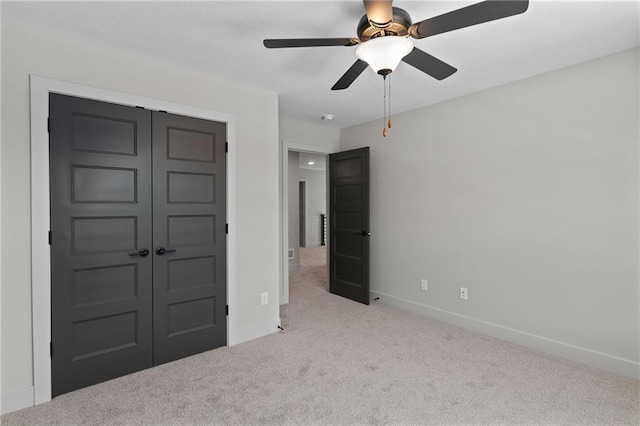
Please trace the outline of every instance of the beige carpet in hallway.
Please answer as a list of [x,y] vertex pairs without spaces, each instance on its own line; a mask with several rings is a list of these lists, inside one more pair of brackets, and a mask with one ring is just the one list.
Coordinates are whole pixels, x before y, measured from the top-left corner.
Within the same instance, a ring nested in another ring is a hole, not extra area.
[[2,424],[426,424],[640,424],[640,382],[588,367],[376,303],[366,306],[329,294],[326,290],[326,273],[322,249],[302,250],[303,268],[291,274],[290,304],[281,309],[283,332],[232,347],[222,348],[63,395],[48,403],[3,416]]

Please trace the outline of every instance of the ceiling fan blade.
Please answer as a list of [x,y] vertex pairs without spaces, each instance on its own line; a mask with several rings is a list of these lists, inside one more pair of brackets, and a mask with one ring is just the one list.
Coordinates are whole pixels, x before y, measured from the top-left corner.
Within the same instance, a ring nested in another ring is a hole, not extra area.
[[265,39],[263,42],[264,46],[268,48],[281,48],[304,47],[336,46],[353,46],[359,43],[359,40],[354,38],[309,38],[305,39]]
[[442,15],[415,23],[410,27],[409,32],[412,37],[418,39],[427,37],[495,20],[512,16],[523,13],[528,9],[529,0],[490,0],[471,5]]
[[372,25],[378,28],[386,28],[392,23],[393,19],[392,0],[363,0],[367,15],[367,18]]
[[348,88],[355,80],[368,66],[367,62],[358,59],[336,83],[330,90],[342,90]]
[[458,70],[450,65],[419,49],[414,47],[414,49],[406,56],[402,60],[406,63],[431,76],[438,80],[442,80],[450,76]]

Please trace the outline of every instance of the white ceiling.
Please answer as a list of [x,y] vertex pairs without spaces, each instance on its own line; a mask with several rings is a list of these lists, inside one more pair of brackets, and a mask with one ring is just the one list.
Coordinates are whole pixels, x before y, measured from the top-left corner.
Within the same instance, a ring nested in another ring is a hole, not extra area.
[[[86,41],[212,74],[224,79],[277,92],[282,116],[339,128],[379,118],[383,114],[382,79],[368,69],[345,91],[330,91],[331,87],[355,60],[355,48],[331,47],[287,49],[265,49],[262,44],[263,38],[355,37],[357,22],[364,13],[361,1],[227,1],[174,2],[2,2],[2,19],[16,20],[22,25],[33,25]],[[521,15],[415,41],[416,46],[458,68],[458,73],[440,82],[402,63],[392,75],[392,110],[398,112],[413,109],[635,47],[640,45],[640,4],[639,0],[615,1],[556,1],[532,0],[528,11]],[[407,10],[415,22],[478,2],[474,1],[397,1],[393,5]],[[328,112],[336,115],[332,122],[322,122],[319,117]]]

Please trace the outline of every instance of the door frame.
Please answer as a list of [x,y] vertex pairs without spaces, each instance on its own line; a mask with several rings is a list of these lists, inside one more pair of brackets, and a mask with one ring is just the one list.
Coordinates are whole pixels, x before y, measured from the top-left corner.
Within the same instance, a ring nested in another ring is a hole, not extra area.
[[299,190],[299,201],[298,205],[299,215],[299,244],[300,248],[306,247],[307,243],[306,232],[307,228],[306,223],[307,214],[306,213],[306,179],[300,179],[298,184]]
[[160,110],[179,115],[227,123],[228,148],[227,161],[227,221],[229,225],[229,232],[227,236],[227,303],[229,307],[229,314],[227,318],[227,346],[238,343],[239,332],[236,319],[237,305],[236,282],[237,260],[235,256],[237,241],[236,223],[232,219],[237,216],[236,185],[236,119],[234,115],[192,106],[47,78],[31,74],[30,79],[31,182],[31,251],[33,362],[34,401],[36,405],[51,400],[51,362],[50,353],[51,331],[51,263],[48,236],[50,225],[49,135],[47,125],[49,114],[49,93],[56,93],[130,106],[140,106],[150,110]]
[[[309,145],[281,140],[280,145],[280,198],[281,202],[280,209],[281,239],[280,244],[281,252],[280,277],[281,275],[280,290],[280,305],[289,304],[289,232],[288,228],[289,222],[289,203],[288,186],[289,182],[288,161],[288,155],[289,151],[326,155],[333,153],[339,152],[339,148],[326,147],[317,145]],[[328,186],[328,161],[326,173]],[[328,255],[329,246],[328,241],[326,247]],[[327,190],[327,204],[329,194]]]

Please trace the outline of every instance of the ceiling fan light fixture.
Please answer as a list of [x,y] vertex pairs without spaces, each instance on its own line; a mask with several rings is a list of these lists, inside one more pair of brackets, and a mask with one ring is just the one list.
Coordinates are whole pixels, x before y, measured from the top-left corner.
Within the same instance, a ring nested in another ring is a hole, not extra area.
[[364,43],[357,48],[356,53],[358,58],[368,63],[375,73],[386,75],[395,70],[401,60],[413,50],[414,44],[410,39],[404,37],[394,36],[376,37]]

